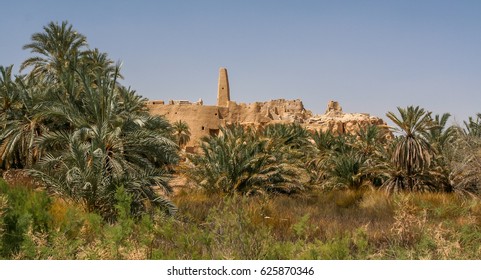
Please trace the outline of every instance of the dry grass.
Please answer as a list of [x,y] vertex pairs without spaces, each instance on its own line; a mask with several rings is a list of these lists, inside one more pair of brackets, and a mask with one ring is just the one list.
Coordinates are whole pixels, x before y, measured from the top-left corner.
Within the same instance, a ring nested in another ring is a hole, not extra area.
[[[152,216],[145,216],[139,221],[120,220],[113,224],[106,223],[97,214],[85,212],[81,206],[54,197],[44,215],[50,215],[49,229],[40,231],[35,230],[35,221],[31,220],[19,252],[5,258],[32,259],[477,259],[481,258],[481,204],[477,198],[460,198],[452,194],[406,193],[391,195],[376,190],[315,192],[300,196],[255,196],[249,197],[235,196],[229,197],[184,189],[172,198],[180,210],[175,218],[169,218],[159,213]],[[4,203],[10,203],[10,196],[2,194]]]

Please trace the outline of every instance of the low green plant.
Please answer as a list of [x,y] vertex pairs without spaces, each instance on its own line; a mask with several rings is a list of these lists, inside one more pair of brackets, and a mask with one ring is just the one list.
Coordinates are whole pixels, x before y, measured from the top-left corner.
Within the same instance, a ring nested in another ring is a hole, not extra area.
[[26,234],[30,231],[36,233],[48,234],[50,230],[51,217],[48,210],[51,202],[50,197],[44,192],[36,192],[31,189],[19,186],[9,187],[3,180],[0,184],[0,194],[7,197],[9,202],[2,216],[2,222],[4,226],[2,237],[1,256],[8,258],[20,251],[23,242],[26,241]]
[[115,208],[117,212],[116,218],[116,223],[106,228],[106,234],[108,239],[111,244],[112,254],[115,258],[119,259],[122,257],[120,251],[122,246],[127,247],[128,245],[126,242],[133,231],[134,223],[131,213],[132,196],[126,192],[126,190],[122,187],[117,189],[115,196],[116,201]]
[[300,219],[297,223],[292,226],[292,228],[296,236],[297,236],[300,238],[305,239],[306,238],[306,234],[308,231],[310,215],[309,213],[308,213],[303,216]]

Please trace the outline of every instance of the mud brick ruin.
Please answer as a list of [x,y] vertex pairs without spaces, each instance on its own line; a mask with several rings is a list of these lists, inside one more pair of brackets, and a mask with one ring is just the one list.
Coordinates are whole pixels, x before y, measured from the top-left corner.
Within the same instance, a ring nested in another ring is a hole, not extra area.
[[365,113],[344,113],[338,102],[334,101],[329,101],[325,114],[319,115],[313,115],[311,111],[306,110],[301,100],[292,100],[278,99],[265,102],[256,102],[248,104],[235,102],[230,99],[230,92],[227,69],[220,67],[218,84],[217,105],[204,105],[202,99],[196,102],[192,102],[184,100],[171,100],[166,103],[162,100],[151,100],[147,102],[147,107],[152,114],[165,116],[171,122],[181,120],[186,122],[190,128],[191,138],[186,147],[186,152],[194,152],[200,139],[205,136],[218,134],[221,126],[237,123],[242,125],[258,127],[274,123],[298,123],[310,131],[319,130],[325,131],[329,130],[336,134],[350,133],[354,134],[362,127],[372,124],[387,128],[386,123],[381,119]]

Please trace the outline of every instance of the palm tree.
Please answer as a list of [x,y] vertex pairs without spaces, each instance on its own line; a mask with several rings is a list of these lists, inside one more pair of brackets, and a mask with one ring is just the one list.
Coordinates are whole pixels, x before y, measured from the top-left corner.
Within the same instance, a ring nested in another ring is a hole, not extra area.
[[39,108],[38,106],[45,92],[36,86],[35,80],[24,81],[20,78],[17,78],[15,83],[10,85],[7,93],[2,95],[4,103],[2,110],[3,129],[0,133],[0,157],[2,161],[2,167],[7,168],[20,168],[31,167],[34,162],[40,157],[40,151],[35,144],[36,138],[41,135],[46,128],[41,117],[37,115]]
[[114,206],[113,195],[118,187],[123,187],[133,196],[134,210],[142,212],[148,209],[147,204],[168,206],[167,209],[173,210],[172,205],[153,190],[153,186],[160,186],[167,194],[170,190],[167,181],[168,176],[166,166],[177,162],[176,144],[171,140],[170,126],[163,118],[150,116],[142,106],[142,98],[132,98],[133,91],[125,92],[125,89],[119,86],[114,75],[98,69],[94,76],[99,85],[92,86],[92,72],[77,72],[82,92],[81,99],[76,102],[64,103],[64,96],[51,94],[47,106],[42,107],[41,116],[46,119],[55,119],[66,126],[51,130],[40,137],[36,144],[47,152],[31,174],[45,182],[53,192],[69,196],[85,203],[88,210],[99,212],[108,219],[112,218]]
[[431,113],[426,111],[418,106],[408,106],[406,109],[398,107],[399,117],[391,112],[386,113],[387,117],[398,126],[393,131],[401,134],[397,138],[396,145],[391,158],[393,164],[399,169],[403,171],[405,175],[403,185],[409,190],[421,189],[426,186],[426,182],[423,178],[423,172],[427,170],[430,166],[433,153],[432,149],[429,143],[423,135],[428,131],[431,125]]
[[451,143],[456,135],[456,130],[454,126],[447,127],[447,123],[451,115],[449,113],[445,113],[442,115],[435,115],[434,119],[431,120],[431,124],[428,130],[423,135],[430,144],[432,148],[437,154],[441,154],[448,144]]
[[352,140],[351,141],[352,136],[348,135],[334,135],[330,130],[324,131],[319,131],[312,132],[313,149],[309,154],[306,168],[309,172],[311,177],[311,183],[320,185],[326,187],[331,188],[333,184],[331,178],[333,169],[335,164],[341,162],[336,160],[340,156],[347,154],[352,153],[353,148],[351,144]]
[[239,193],[243,194],[258,193],[290,193],[303,190],[305,186],[301,168],[282,157],[277,152],[277,147],[271,139],[259,137],[256,131],[249,127],[245,128],[239,125],[235,125],[220,129],[222,133],[218,136],[212,136],[202,139],[200,154],[188,155],[194,166],[188,174],[198,185],[211,192],[221,192],[230,194]]
[[464,123],[465,127],[463,130],[465,134],[476,137],[481,137],[481,113],[477,113],[479,114],[476,114],[476,118],[470,117],[469,117],[467,123],[465,120]]
[[336,144],[337,143],[338,137],[334,136],[330,130],[325,131],[317,130],[313,132],[311,137],[318,152],[323,153],[323,152],[331,150]]
[[43,28],[44,32],[34,33],[31,37],[31,43],[24,45],[23,49],[28,50],[37,55],[26,60],[22,63],[20,70],[22,71],[29,67],[33,67],[29,74],[32,77],[41,77],[49,81],[58,80],[58,76],[63,72],[72,70],[72,64],[76,63],[87,47],[86,37],[75,30],[66,20],[60,24],[51,22]]
[[[87,129],[83,129],[71,134],[56,135],[59,142],[62,136],[65,147],[58,153],[49,153],[41,159],[35,169],[30,170],[30,174],[44,182],[50,192],[56,194],[69,197],[85,205],[88,211],[96,211],[108,220],[115,219],[115,205],[114,194],[118,188],[123,187],[132,195],[132,206],[133,214],[143,213],[150,208],[149,205],[163,207],[171,214],[175,213],[176,209],[172,203],[155,192],[152,186],[160,186],[166,192],[171,192],[167,184],[168,175],[164,169],[151,166],[140,167],[128,161],[120,155],[105,147],[105,144],[112,144],[108,141],[102,143],[96,139],[85,141],[95,132]],[[121,141],[115,133],[110,133],[107,138]],[[52,134],[46,137],[53,137]]]
[[289,149],[303,149],[310,146],[309,138],[310,138],[309,132],[304,128],[298,124],[293,123],[291,124],[272,124],[268,125],[264,128],[262,132],[262,136],[273,139],[279,142],[280,145]]
[[313,183],[318,184],[324,189],[338,189],[347,188],[356,190],[366,186],[379,186],[382,179],[374,167],[382,159],[384,146],[386,145],[386,140],[385,136],[377,126],[371,125],[360,128],[356,135],[339,135],[335,136],[329,131],[324,132],[320,131],[316,131],[312,136],[313,141],[316,148],[308,167],[311,173],[311,178]]
[[356,134],[355,140],[353,137],[352,144],[356,150],[360,152],[365,156],[369,157],[374,155],[378,153],[379,147],[383,146],[387,143],[385,135],[377,125],[368,125],[360,128]]
[[[120,78],[124,78],[118,73],[116,73],[116,65],[113,60],[109,59],[107,53],[100,52],[96,47],[92,50],[88,50],[83,52],[80,58],[80,63],[82,67],[86,68],[89,72],[94,73],[103,72],[102,75],[109,75],[118,74]],[[113,76],[110,78],[114,78]]]
[[479,196],[481,192],[481,138],[475,136],[460,134],[452,146],[452,152],[449,159],[448,165],[450,173],[449,174],[449,181],[454,192],[465,195],[474,195]]
[[46,183],[47,189],[52,192],[68,196],[84,203],[88,210],[100,212],[106,219],[114,219],[115,191],[122,186],[132,197],[132,212],[142,213],[156,205],[161,206],[172,214],[175,209],[174,205],[160,195],[159,190],[168,194],[170,190],[168,185],[169,165],[178,162],[177,146],[173,141],[170,124],[163,118],[149,115],[143,99],[132,90],[121,85],[116,80],[121,78],[119,65],[114,65],[107,55],[96,50],[85,52],[86,38],[77,32],[66,21],[61,24],[51,23],[45,27],[43,33],[35,33],[32,37],[32,43],[23,46],[39,56],[26,59],[21,68],[33,67],[27,78],[17,77],[14,82],[11,76],[11,67],[0,68],[0,91],[2,130],[0,134],[0,154],[3,167],[29,168],[32,175]]
[[17,84],[13,78],[12,73],[13,65],[6,67],[0,66],[0,120],[3,126],[5,125],[6,121],[12,119],[16,109],[20,104],[20,96]]
[[173,134],[179,147],[179,148],[183,148],[190,140],[191,133],[190,132],[189,127],[187,123],[181,120],[180,120],[178,121],[177,121],[172,124]]
[[453,191],[459,194],[468,195],[481,195],[481,113],[477,113],[475,117],[469,117],[468,121],[464,123],[464,128],[457,126],[452,127],[453,134],[445,148],[443,155],[445,155],[447,168],[446,168],[449,172],[448,176],[450,185]]
[[366,182],[366,175],[361,171],[366,163],[366,158],[362,154],[355,151],[350,151],[352,152],[335,154],[328,158],[326,161],[323,173],[326,179],[322,184],[323,189],[339,189],[346,188],[356,190],[362,187]]
[[256,134],[259,139],[268,141],[268,144],[266,148],[271,155],[275,157],[279,161],[289,162],[290,165],[303,169],[307,166],[308,159],[314,148],[310,140],[310,133],[304,128],[298,124],[293,123],[291,124],[271,124],[258,130]]
[[448,192],[453,192],[453,186],[450,177],[451,171],[450,162],[453,157],[454,146],[459,131],[456,127],[452,126],[447,127],[447,123],[451,115],[447,112],[442,115],[435,115],[434,119],[431,120],[431,126],[424,134],[424,136],[429,143],[434,153],[433,156],[433,163],[430,171],[435,186],[439,189]]
[[387,152],[389,145],[388,139],[385,130],[376,125],[367,125],[360,128],[355,137],[351,137],[350,145],[354,151],[351,157],[350,155],[351,160],[357,160],[360,164],[358,177],[361,177],[363,185],[380,186],[385,178],[379,174],[379,166],[383,164],[387,157]]

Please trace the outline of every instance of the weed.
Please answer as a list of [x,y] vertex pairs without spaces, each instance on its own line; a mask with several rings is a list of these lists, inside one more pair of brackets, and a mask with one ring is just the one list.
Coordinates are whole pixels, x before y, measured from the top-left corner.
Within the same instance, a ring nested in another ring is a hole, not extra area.
[[301,218],[297,223],[292,226],[292,228],[297,236],[300,238],[304,239],[306,238],[306,234],[308,230],[310,214],[308,213],[301,217]]
[[227,197],[199,192],[180,192],[173,199],[180,208],[176,218],[166,216],[162,211],[155,211],[137,218],[131,218],[131,196],[120,187],[115,195],[117,220],[108,222],[96,213],[86,213],[83,206],[70,201],[47,196],[44,192],[20,187],[10,188],[0,182],[0,231],[0,257],[11,259],[477,259],[481,258],[481,233],[480,229],[481,207],[478,199],[459,199],[455,195],[440,194],[401,193],[390,196],[375,190],[354,191],[350,190],[320,191],[300,196],[234,196]]

